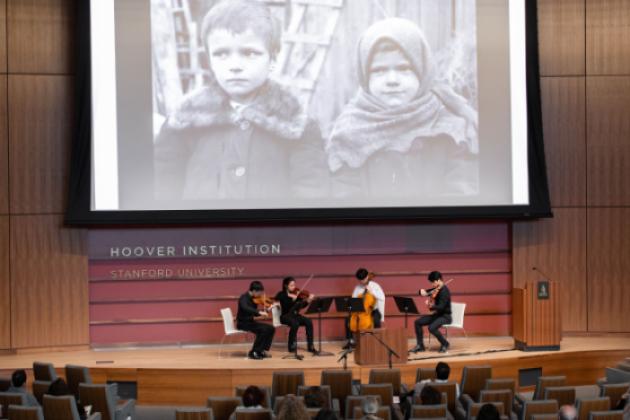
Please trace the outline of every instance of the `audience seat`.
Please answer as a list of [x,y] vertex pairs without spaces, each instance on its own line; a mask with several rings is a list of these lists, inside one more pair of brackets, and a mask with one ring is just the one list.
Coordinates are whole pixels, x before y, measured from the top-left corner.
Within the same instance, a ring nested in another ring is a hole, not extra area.
[[43,412],[41,407],[28,407],[24,406],[10,405],[8,408],[8,420],[44,420]]
[[33,395],[40,405],[44,404],[43,403],[43,397],[48,391],[52,382],[48,381],[40,380],[35,380],[32,384],[32,391]]
[[[80,419],[76,404],[75,398],[72,396],[58,396],[44,395],[43,400],[43,406],[44,416],[46,420],[78,420]],[[88,419],[89,420],[102,420],[102,415],[93,405],[92,409],[92,413]]]
[[[272,409],[271,398],[271,388],[268,386],[264,386],[258,385],[257,387],[262,391],[265,397],[262,405],[262,407]],[[235,387],[235,396],[241,399],[244,392],[247,389],[248,385],[240,385]]]
[[213,420],[213,414],[211,408],[189,408],[185,409],[181,408],[175,411],[175,420]]
[[2,406],[2,412],[0,412],[0,418],[6,418],[7,414],[8,408],[11,405],[23,406],[26,405],[26,395],[18,393],[0,392],[0,406]]
[[215,396],[207,398],[207,407],[211,408],[215,420],[229,420],[230,416],[239,405],[242,405],[242,400],[238,397],[226,397]]
[[[354,414],[354,407],[361,407],[366,396],[356,396],[350,395],[346,398],[345,407],[345,411],[344,418],[348,419],[352,418]],[[380,406],[382,402],[380,395],[376,395],[377,400]]]
[[[321,385],[320,388],[325,396],[326,401],[323,408],[327,408],[334,411],[338,414],[340,412],[339,401],[332,398],[331,394],[331,390],[330,386],[326,385]],[[308,390],[312,386],[302,385],[298,387],[298,391],[297,396],[304,396]]]
[[454,419],[448,411],[447,404],[443,403],[444,404],[428,405],[412,405],[411,410],[411,418],[445,418],[450,420]]
[[271,410],[267,409],[257,409],[259,410],[243,411],[237,411],[235,418],[237,420],[273,420],[273,414]]
[[[465,420],[471,420],[475,419],[479,412],[482,406],[488,403],[471,402],[466,408],[466,415]],[[504,408],[503,403],[499,402],[488,402],[494,405],[497,409],[500,415],[500,416],[504,416],[505,412]]]
[[574,405],[576,398],[576,392],[575,387],[560,386],[558,387],[554,386],[552,387],[546,387],[545,392],[544,399],[548,400],[553,399],[557,400],[560,407],[564,405]]
[[388,383],[386,384],[362,384],[360,388],[360,395],[363,396],[372,395],[376,395],[380,396],[382,405],[389,406],[393,405],[393,388],[392,384]]
[[[390,406],[384,406],[379,406],[376,416],[377,417],[384,420],[391,420],[391,410]],[[364,416],[363,411],[361,406],[355,406],[353,413],[353,419],[360,419]]]
[[509,418],[513,420],[518,419],[513,409],[513,392],[509,389],[505,389],[501,390],[483,390],[480,392],[479,403],[500,402],[503,404],[504,410],[504,414]]
[[624,414],[623,410],[609,410],[605,411],[591,411],[589,418],[589,420],[623,420],[623,416]]
[[4,377],[0,377],[0,392],[5,392],[10,388],[11,384],[11,378]]
[[488,390],[499,390],[510,389],[514,395],[516,392],[516,381],[511,378],[492,378],[486,380],[485,389]]
[[103,420],[125,420],[129,417],[134,420],[135,414],[135,399],[117,401],[115,393],[116,388],[112,385],[98,384],[80,384],[79,387],[80,400],[83,405],[91,405],[94,412],[100,412]]
[[594,398],[582,398],[578,399],[576,403],[576,407],[578,414],[578,420],[588,420],[591,412],[594,411],[608,411],[610,407],[610,399],[607,397],[598,397]]
[[88,368],[83,366],[71,365],[65,365],[66,382],[68,387],[75,396],[75,398],[79,399],[79,384],[83,383],[86,384],[93,384],[92,379]]
[[[277,396],[274,402],[273,409],[273,411],[274,415],[278,415],[283,406],[284,402],[286,396]],[[304,404],[304,397],[300,396],[296,397],[300,403]]]
[[[545,390],[547,387],[551,387],[566,386],[566,376],[540,376],[537,381],[536,387],[533,395],[531,400],[544,400]],[[521,408],[525,401],[529,399],[522,394],[518,393],[515,395],[515,399]]]
[[626,383],[608,384],[609,383],[600,384],[600,397],[609,397],[610,401],[610,410],[614,409],[618,405],[621,398],[630,388],[630,383]]
[[321,385],[330,386],[331,392],[332,399],[338,399],[341,413],[345,413],[345,404],[346,398],[352,394],[352,370],[323,370],[321,374],[321,379],[320,381]]
[[492,370],[491,366],[465,366],[463,369],[460,388],[461,395],[468,394],[475,402],[479,402],[479,392],[485,387],[486,381],[492,377]]
[[408,392],[407,387],[402,383],[401,378],[401,373],[400,369],[396,368],[391,369],[386,368],[382,369],[371,369],[369,375],[369,384],[392,384],[393,390],[394,395],[399,396]]
[[288,394],[297,395],[297,390],[300,385],[304,385],[304,371],[283,371],[281,372],[273,372],[272,383],[272,403],[275,404],[275,398],[278,396],[284,396]]
[[456,382],[452,381],[447,382],[443,383],[431,382],[427,384],[430,385],[441,393],[446,393],[447,397],[448,405],[449,412],[456,418],[461,418],[461,414],[457,413],[459,407],[460,410],[464,409],[458,404],[457,395],[457,386]]
[[557,416],[558,410],[559,408],[557,400],[525,400],[520,413],[519,414],[519,420],[532,420],[532,416],[538,414],[553,414]]
[[33,372],[34,380],[47,381],[52,382],[57,379],[57,375],[53,365],[51,363],[37,362],[33,362]]
[[429,380],[434,381],[436,378],[437,380],[435,368],[417,368],[416,371],[416,383],[420,382],[424,380]]

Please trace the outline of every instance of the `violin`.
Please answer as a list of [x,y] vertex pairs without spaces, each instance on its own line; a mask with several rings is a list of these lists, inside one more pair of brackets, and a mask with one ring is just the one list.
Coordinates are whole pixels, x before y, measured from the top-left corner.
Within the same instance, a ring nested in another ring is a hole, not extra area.
[[296,299],[300,299],[304,300],[309,298],[311,295],[312,294],[308,291],[304,289],[297,289],[297,288],[291,293],[289,294],[296,296]]
[[268,297],[264,294],[261,296],[257,296],[252,299],[255,304],[263,307],[263,310],[267,311],[270,310],[273,306],[277,304],[277,302],[273,299]]
[[[450,283],[450,282],[454,280],[451,278],[442,284],[430,289],[425,290],[429,298],[426,302],[427,307],[431,308],[431,307],[435,305],[435,300],[437,297],[442,287]],[[421,291],[420,294],[422,294]]]

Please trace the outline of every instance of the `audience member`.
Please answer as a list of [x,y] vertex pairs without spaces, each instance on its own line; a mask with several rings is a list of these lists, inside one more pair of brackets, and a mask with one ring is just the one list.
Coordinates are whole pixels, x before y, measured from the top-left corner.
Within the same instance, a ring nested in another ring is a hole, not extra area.
[[476,420],[500,420],[500,414],[498,410],[494,404],[486,403],[480,409],[477,415]]
[[236,416],[236,412],[244,412],[257,410],[263,408],[263,402],[265,398],[265,394],[259,387],[251,385],[246,388],[241,398],[242,400],[242,405],[237,407],[234,413],[230,416],[230,420],[235,420]]
[[379,407],[379,403],[376,397],[372,396],[367,396],[364,400],[362,405],[363,417],[361,417],[361,420],[383,420],[377,416],[378,411]]
[[[56,396],[75,396],[70,390],[63,378],[59,378],[52,382],[47,392],[49,395]],[[85,410],[83,406],[79,402],[75,400],[76,405],[79,416],[81,420],[85,420],[87,418]]]
[[307,408],[321,408],[327,405],[327,395],[325,395],[322,388],[318,386],[310,386],[306,391],[304,395],[304,402]]
[[421,405],[436,405],[441,403],[441,393],[437,389],[430,385],[425,385],[420,393]]
[[[435,370],[436,372],[436,376],[435,383],[445,383],[449,381],[450,371],[450,367],[447,363],[443,362],[439,362],[436,366]],[[413,391],[410,393],[413,395],[420,395],[422,388],[428,383],[433,381],[429,379],[425,379],[415,384]],[[456,383],[456,395],[458,399],[460,395],[460,391],[459,384]]]
[[26,401],[26,406],[39,406],[39,403],[33,395],[27,391],[26,386],[27,375],[25,370],[20,369],[13,372],[11,379],[11,385],[7,391],[7,392],[12,393],[17,393],[25,395]]
[[298,398],[293,395],[287,395],[281,408],[276,420],[310,420],[310,416],[307,411],[305,406]]
[[576,420],[578,417],[578,413],[576,408],[572,405],[563,405],[562,407],[561,405],[559,412],[558,411],[559,420]]
[[313,419],[314,420],[338,420],[338,418],[336,414],[331,410],[326,408],[322,408]]

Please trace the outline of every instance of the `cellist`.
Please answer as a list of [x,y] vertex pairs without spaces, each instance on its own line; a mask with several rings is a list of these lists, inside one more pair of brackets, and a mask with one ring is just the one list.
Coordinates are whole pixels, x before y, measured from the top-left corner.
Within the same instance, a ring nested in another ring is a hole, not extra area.
[[425,351],[423,340],[423,326],[428,325],[429,332],[437,338],[441,345],[439,352],[446,353],[449,347],[449,343],[443,336],[440,331],[441,326],[452,322],[451,301],[450,291],[443,281],[442,274],[438,271],[432,271],[428,276],[428,281],[432,283],[433,288],[426,290],[420,288],[419,295],[426,297],[430,297],[428,304],[431,314],[420,316],[415,322],[415,328],[417,343],[415,347],[409,351],[415,353]]
[[[363,297],[366,293],[370,293],[374,298],[376,302],[375,306],[372,310],[371,314],[374,328],[380,328],[385,314],[385,295],[380,285],[373,280],[375,274],[364,268],[360,268],[356,271],[355,276],[358,282],[357,286],[353,289],[352,298],[358,298]],[[354,346],[355,344],[349,322],[351,317],[346,318],[346,337],[348,342],[343,349],[347,349]]]

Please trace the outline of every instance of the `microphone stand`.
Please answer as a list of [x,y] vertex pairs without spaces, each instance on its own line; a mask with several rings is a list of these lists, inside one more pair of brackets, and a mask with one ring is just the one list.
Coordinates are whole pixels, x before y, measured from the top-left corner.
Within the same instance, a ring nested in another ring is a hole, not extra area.
[[395,357],[400,358],[400,356],[387,344],[379,337],[371,331],[364,331],[366,332],[361,332],[361,334],[368,334],[370,335],[378,341],[388,352],[388,361],[389,369],[392,369],[392,355],[397,356]]
[[348,353],[349,355],[352,351],[352,349],[348,349],[343,351],[340,357],[337,361],[338,362],[343,361],[343,370],[347,370],[347,361]]

